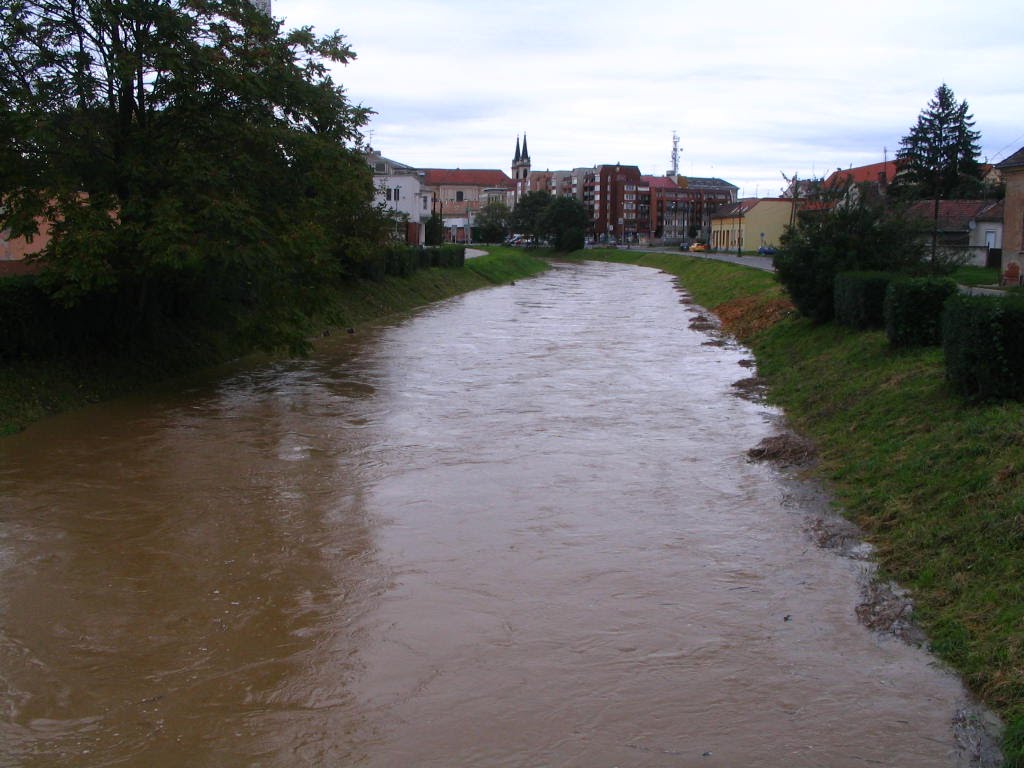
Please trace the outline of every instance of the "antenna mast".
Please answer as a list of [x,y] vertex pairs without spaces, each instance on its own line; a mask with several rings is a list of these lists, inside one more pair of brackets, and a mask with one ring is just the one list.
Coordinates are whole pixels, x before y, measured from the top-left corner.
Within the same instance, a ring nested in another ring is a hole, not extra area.
[[672,165],[670,174],[673,178],[678,176],[679,170],[679,138],[676,132],[673,130],[673,147],[671,156],[672,160]]

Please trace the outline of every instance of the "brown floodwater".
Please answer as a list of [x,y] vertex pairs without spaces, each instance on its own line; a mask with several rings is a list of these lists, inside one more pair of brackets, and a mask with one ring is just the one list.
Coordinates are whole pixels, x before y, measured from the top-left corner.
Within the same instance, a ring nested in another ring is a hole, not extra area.
[[860,626],[855,616],[864,564],[815,547],[781,477],[744,453],[778,429],[778,413],[733,394],[748,354],[736,345],[710,345],[669,276],[628,265],[562,265],[541,277],[448,300],[392,326],[325,340],[310,360],[246,365],[44,421],[0,443],[0,761],[5,766],[781,766],[957,766],[952,721],[965,696],[960,684],[924,652]]

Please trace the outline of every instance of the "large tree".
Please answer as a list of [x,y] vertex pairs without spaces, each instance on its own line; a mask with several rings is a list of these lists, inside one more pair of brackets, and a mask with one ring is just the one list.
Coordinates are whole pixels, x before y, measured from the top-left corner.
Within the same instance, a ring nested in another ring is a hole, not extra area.
[[[354,58],[340,33],[318,38],[309,28],[282,33],[281,25],[243,0],[10,0],[0,10],[0,228],[9,227],[14,235],[34,235],[40,221],[52,222],[53,239],[41,256],[56,297],[70,304],[103,290],[136,307],[140,316],[166,310],[168,294],[178,293],[294,314],[298,293],[344,267],[348,246],[382,231],[372,209],[372,176],[357,150],[369,110],[349,103],[343,89],[332,81],[328,66]],[[260,338],[274,344],[274,334],[262,328]]]
[[552,200],[552,196],[547,191],[533,191],[525,194],[517,201],[512,212],[510,224],[513,230],[529,237],[539,239],[545,237],[543,218],[544,214]]
[[476,218],[475,224],[478,231],[478,237],[482,242],[491,243],[501,242],[509,233],[509,224],[511,213],[507,205],[499,200],[491,200],[481,208]]
[[895,186],[897,191],[908,197],[929,198],[951,198],[978,195],[983,188],[979,163],[979,132],[973,130],[974,122],[966,100],[958,103],[952,90],[944,82],[920,114],[916,123],[901,141],[897,156],[900,167]]
[[559,196],[551,200],[540,219],[545,236],[557,250],[565,252],[582,249],[584,245],[585,229],[588,223],[587,211],[582,202],[573,197]]

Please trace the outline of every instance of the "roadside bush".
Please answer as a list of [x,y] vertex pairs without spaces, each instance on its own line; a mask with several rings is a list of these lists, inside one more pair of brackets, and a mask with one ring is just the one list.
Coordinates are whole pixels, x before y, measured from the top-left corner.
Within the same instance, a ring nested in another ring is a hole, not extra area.
[[884,303],[887,289],[896,276],[891,273],[876,271],[864,271],[862,272],[843,272],[836,275],[834,282],[834,310],[836,322],[859,330],[884,327]]
[[781,244],[773,260],[778,278],[789,294],[800,313],[817,323],[827,322],[834,317],[834,282],[836,274],[847,271],[882,270],[904,274],[924,274],[927,270],[924,250],[919,237],[921,224],[907,218],[898,211],[889,211],[863,204],[843,206],[831,212],[818,214],[786,230],[781,239]]
[[969,400],[1024,399],[1024,336],[1019,332],[1024,325],[1024,298],[1015,297],[968,296],[957,294],[946,300],[942,317],[942,342],[945,355],[947,379],[955,391]]
[[890,344],[899,347],[924,346],[935,346],[942,343],[942,314],[945,301],[957,291],[956,283],[952,279],[923,277],[898,280],[890,283],[886,292],[884,304],[885,330]]
[[407,245],[393,244],[384,247],[385,274],[392,276],[404,277],[413,274],[420,266],[419,254],[417,250]]
[[433,266],[445,268],[461,268],[465,263],[465,246],[452,244],[446,244],[435,249],[435,255],[433,259]]

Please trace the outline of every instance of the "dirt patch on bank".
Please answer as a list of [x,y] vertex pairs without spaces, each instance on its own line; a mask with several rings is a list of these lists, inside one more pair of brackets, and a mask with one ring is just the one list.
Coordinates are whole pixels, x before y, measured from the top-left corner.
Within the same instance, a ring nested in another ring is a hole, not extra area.
[[723,330],[741,340],[748,339],[791,315],[796,310],[788,297],[755,295],[734,299],[714,307],[713,311],[721,321],[721,326]]

